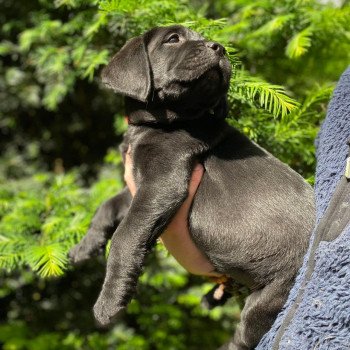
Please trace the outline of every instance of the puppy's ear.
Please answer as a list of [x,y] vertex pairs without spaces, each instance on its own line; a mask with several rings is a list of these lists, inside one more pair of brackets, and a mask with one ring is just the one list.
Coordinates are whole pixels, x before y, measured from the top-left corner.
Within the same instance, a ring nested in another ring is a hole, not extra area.
[[118,93],[128,96],[141,101],[146,102],[151,89],[151,76],[149,60],[146,50],[143,36],[139,36],[128,41],[112,59],[108,65],[102,70],[102,82]]

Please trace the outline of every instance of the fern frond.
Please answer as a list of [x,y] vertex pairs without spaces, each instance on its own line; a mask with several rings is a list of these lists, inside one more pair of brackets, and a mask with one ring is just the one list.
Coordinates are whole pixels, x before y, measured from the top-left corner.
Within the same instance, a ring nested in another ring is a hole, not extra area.
[[103,27],[107,24],[107,14],[104,12],[100,12],[95,15],[94,20],[91,25],[87,27],[84,31],[84,35],[87,37],[91,37],[95,34]]
[[139,3],[138,1],[132,0],[104,0],[99,2],[99,9],[102,11],[106,11],[107,13],[119,11],[124,12],[129,12],[134,10],[135,8]]
[[0,269],[2,269],[8,272],[10,272],[21,265],[22,255],[23,254],[13,253],[8,253],[0,252]]
[[288,22],[292,20],[295,16],[294,14],[286,14],[288,15],[283,15],[277,16],[272,19],[260,27],[256,30],[252,32],[250,36],[252,37],[259,36],[269,36],[274,33],[282,29]]
[[11,200],[10,200],[6,198],[0,198],[0,216],[2,216],[7,212],[10,210]]
[[[347,7],[339,8],[327,7],[320,11],[311,10],[307,12],[309,18],[311,22],[314,27],[322,36],[326,36],[332,34],[336,37],[342,36],[346,33],[349,33],[350,27],[349,29],[350,8],[348,5]],[[334,37],[331,39],[334,40]]]
[[246,102],[257,105],[277,117],[285,118],[289,113],[298,108],[299,103],[289,96],[287,94],[285,90],[282,86],[271,84],[259,78],[250,76],[242,71],[234,76],[231,82],[231,89],[229,93],[235,96],[241,96],[241,100],[245,100]]
[[6,236],[1,234],[0,237],[0,269],[3,269],[9,272],[16,268],[24,264],[24,259],[23,259],[27,246],[35,242],[27,235],[19,234],[10,234]]
[[27,244],[28,242],[28,236],[20,234],[10,234],[7,236],[0,234],[0,252],[6,249],[18,250],[19,247]]
[[96,70],[100,65],[104,65],[108,63],[108,58],[109,54],[108,50],[103,50],[98,52],[96,51],[88,50],[85,52],[86,60],[85,59],[81,61],[80,68],[84,69],[85,70],[82,76],[84,78],[88,78],[90,82],[91,81],[93,80],[94,74]]
[[213,19],[197,18],[199,19],[188,21],[184,21],[179,23],[179,24],[192,29],[192,30],[200,32],[205,32],[209,40],[210,38],[210,33],[214,30],[222,29],[227,23],[227,19],[225,18]]
[[305,54],[311,46],[311,38],[313,34],[313,31],[311,27],[307,27],[307,28],[300,32],[294,35],[289,41],[285,51],[286,54],[289,58],[294,59],[298,58]]
[[91,220],[91,214],[87,213],[86,208],[79,208],[74,216],[71,215],[50,217],[42,226],[42,236],[45,241],[50,242],[58,242],[63,245],[69,247],[73,246],[78,241],[86,234],[89,224]]
[[328,86],[322,87],[314,91],[309,94],[308,95],[302,105],[301,104],[300,113],[301,115],[307,113],[309,109],[313,106],[324,102],[328,102],[331,96],[334,89],[334,85],[330,86]]
[[16,234],[20,235],[24,233],[33,233],[39,231],[41,226],[40,216],[44,211],[44,205],[38,200],[31,198],[25,198],[17,201],[17,203],[13,203],[13,208],[6,213],[2,218],[0,224],[0,234],[8,235],[10,233]]
[[243,5],[240,10],[240,17],[244,20],[250,19],[250,18],[254,17],[261,11],[269,10],[272,6],[272,5],[271,1],[262,0],[258,0],[250,3],[243,3]]
[[67,261],[66,252],[61,245],[57,244],[52,244],[45,246],[35,246],[30,248],[26,255],[27,260],[32,269],[38,273],[42,277],[46,277],[59,276],[63,274]]
[[[89,190],[79,187],[77,175],[73,172],[61,176],[37,176],[21,188],[14,189],[10,191],[0,187],[0,201],[13,197],[11,206],[0,219],[0,268],[9,271],[28,264],[41,277],[57,276],[63,274],[67,261],[66,256],[68,249],[74,245],[86,232],[92,213],[90,206]],[[94,208],[100,203],[96,203]]]
[[52,216],[48,217],[42,225],[41,229],[42,233],[45,237],[53,237],[56,233],[65,229],[67,224],[67,220],[69,222],[66,217],[62,216],[60,216],[54,215],[56,216]]

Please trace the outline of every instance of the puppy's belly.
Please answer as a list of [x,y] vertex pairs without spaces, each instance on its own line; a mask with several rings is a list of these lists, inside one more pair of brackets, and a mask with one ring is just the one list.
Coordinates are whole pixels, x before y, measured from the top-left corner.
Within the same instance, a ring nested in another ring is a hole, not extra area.
[[[314,220],[312,192],[309,186],[304,183],[302,179],[283,164],[275,160],[259,158],[259,164],[253,159],[226,161],[213,156],[205,162],[206,171],[196,194],[193,204],[189,222],[191,235],[195,243],[207,256],[218,272],[232,275],[234,278],[237,273],[247,274],[258,283],[268,283],[271,279],[283,274],[285,278],[294,275],[306,250],[308,239]],[[255,174],[250,173],[250,169],[255,169]]]

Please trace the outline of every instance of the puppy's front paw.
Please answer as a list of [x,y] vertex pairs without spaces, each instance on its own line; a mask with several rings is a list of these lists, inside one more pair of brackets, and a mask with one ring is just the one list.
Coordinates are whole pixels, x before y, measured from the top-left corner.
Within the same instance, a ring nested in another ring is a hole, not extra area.
[[82,241],[71,249],[68,255],[70,260],[73,264],[78,264],[82,263],[91,258],[103,252],[103,247],[104,247],[100,242],[94,241],[84,238]]
[[102,295],[100,295],[98,299],[93,308],[93,310],[95,318],[100,326],[105,327],[111,324],[113,320],[121,310],[125,309],[124,308],[123,306],[120,306],[111,300],[110,299],[112,298],[106,298]]
[[78,264],[83,262],[91,258],[92,253],[88,247],[87,248],[85,244],[79,243],[70,250],[68,254],[70,261],[74,264]]

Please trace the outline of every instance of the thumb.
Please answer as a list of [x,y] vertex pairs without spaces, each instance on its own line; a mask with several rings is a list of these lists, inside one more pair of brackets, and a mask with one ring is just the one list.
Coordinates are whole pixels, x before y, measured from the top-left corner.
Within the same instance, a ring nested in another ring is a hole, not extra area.
[[202,164],[196,164],[192,172],[188,190],[188,199],[191,199],[191,203],[194,196],[201,181],[202,177],[204,173],[204,168]]

